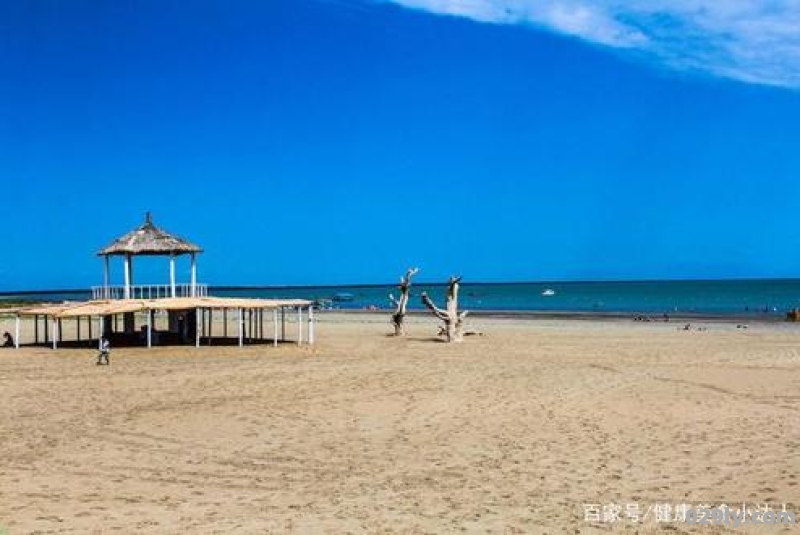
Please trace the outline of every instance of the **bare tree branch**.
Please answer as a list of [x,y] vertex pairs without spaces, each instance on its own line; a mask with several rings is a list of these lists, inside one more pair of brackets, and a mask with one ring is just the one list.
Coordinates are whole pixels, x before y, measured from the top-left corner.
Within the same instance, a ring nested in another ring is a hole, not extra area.
[[408,302],[410,294],[410,289],[412,277],[420,270],[417,268],[409,268],[406,273],[405,276],[401,277],[399,286],[400,296],[397,300],[391,293],[389,296],[390,301],[397,308],[392,316],[392,322],[395,328],[395,336],[405,336],[404,321]]
[[438,308],[427,294],[424,291],[421,295],[421,298],[424,305],[429,309],[440,319],[444,321],[448,321],[449,317],[446,311]]
[[422,301],[425,306],[433,312],[435,316],[444,322],[444,327],[440,330],[440,334],[444,334],[449,342],[460,342],[463,338],[463,321],[469,311],[458,311],[458,298],[459,284],[462,277],[451,276],[448,282],[448,290],[445,309],[439,309],[426,293],[421,294]]

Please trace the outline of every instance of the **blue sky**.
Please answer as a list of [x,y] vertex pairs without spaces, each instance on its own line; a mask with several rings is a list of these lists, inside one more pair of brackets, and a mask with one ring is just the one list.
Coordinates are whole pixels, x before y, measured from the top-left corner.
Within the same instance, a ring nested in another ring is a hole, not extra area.
[[[792,277],[800,275],[800,31],[800,9],[791,1],[661,2],[490,0],[337,0],[69,2],[33,1],[0,3],[0,174],[3,186],[3,250],[0,257],[0,290],[82,287],[101,282],[101,261],[93,253],[153,213],[156,224],[202,245],[198,279],[213,284],[327,284],[394,281],[409,265],[420,265],[422,280],[436,281],[456,272],[480,281],[764,277]],[[137,282],[166,282],[167,262],[144,261],[136,271]],[[188,280],[188,261],[179,265],[179,277]]]

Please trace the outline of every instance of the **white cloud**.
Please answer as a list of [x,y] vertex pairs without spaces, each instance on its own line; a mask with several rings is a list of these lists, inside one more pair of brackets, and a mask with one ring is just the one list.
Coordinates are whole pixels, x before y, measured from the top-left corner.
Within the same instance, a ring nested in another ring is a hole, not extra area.
[[800,88],[800,0],[491,0],[383,0],[435,13],[464,17],[483,22],[501,24],[529,24],[613,48],[637,51],[673,69],[702,72],[752,83]]

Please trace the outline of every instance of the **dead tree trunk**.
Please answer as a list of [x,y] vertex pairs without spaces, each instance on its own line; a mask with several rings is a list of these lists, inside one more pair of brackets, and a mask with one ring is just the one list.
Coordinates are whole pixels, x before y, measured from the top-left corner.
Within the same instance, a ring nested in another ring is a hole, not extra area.
[[461,277],[454,276],[449,279],[448,286],[449,284],[445,310],[441,309],[436,306],[427,294],[423,292],[421,296],[423,303],[440,319],[444,322],[444,327],[439,334],[445,334],[447,342],[461,342],[463,339],[463,323],[464,319],[468,313],[467,311],[458,312],[458,294]]
[[398,300],[391,293],[389,296],[390,301],[396,306],[396,310],[392,317],[392,323],[395,329],[395,336],[405,336],[404,321],[406,313],[407,305],[410,294],[411,278],[420,270],[417,268],[411,268],[406,273],[404,277],[401,277],[399,287],[400,295]]

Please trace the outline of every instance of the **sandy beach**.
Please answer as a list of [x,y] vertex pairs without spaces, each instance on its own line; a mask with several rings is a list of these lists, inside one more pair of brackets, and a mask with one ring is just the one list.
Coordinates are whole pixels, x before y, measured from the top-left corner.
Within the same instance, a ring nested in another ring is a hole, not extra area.
[[[637,504],[643,516],[655,504],[768,504],[800,512],[800,326],[708,324],[706,330],[682,331],[679,323],[475,318],[470,326],[484,332],[459,344],[437,343],[433,318],[412,316],[407,339],[392,338],[387,316],[323,313],[317,325],[318,343],[314,347],[281,346],[115,349],[110,367],[94,366],[94,350],[29,348],[0,351],[0,525],[12,533],[46,532],[259,533],[434,533],[457,532],[536,533],[694,531],[684,524],[655,522],[653,510],[645,521],[598,525],[586,521],[587,504]],[[759,526],[758,533],[794,531]]]

